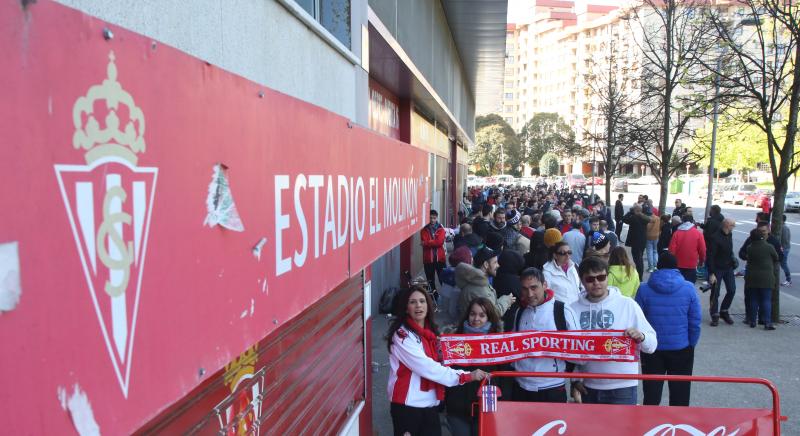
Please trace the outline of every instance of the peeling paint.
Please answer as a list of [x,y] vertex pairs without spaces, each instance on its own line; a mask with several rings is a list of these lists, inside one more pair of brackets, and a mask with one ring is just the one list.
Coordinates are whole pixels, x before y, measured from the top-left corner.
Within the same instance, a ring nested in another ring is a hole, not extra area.
[[255,306],[255,300],[251,298],[250,316],[252,316],[254,314]]
[[14,242],[0,243],[0,313],[15,309],[19,302],[22,291],[20,277],[20,272],[19,251],[18,242]]
[[67,392],[65,388],[61,387],[57,387],[57,394],[62,409],[69,412],[73,425],[80,436],[91,436],[100,435],[100,429],[93,415],[93,411],[86,394],[81,390],[80,386],[76,383],[73,388],[73,392],[67,399]]
[[240,315],[240,319],[244,319],[247,315],[248,312],[246,308]]
[[262,249],[264,245],[265,245],[267,241],[267,237],[262,237],[257,244],[253,247],[252,252],[254,256],[258,260],[260,261]]
[[206,201],[207,213],[204,224],[213,227],[218,225],[227,229],[240,232],[244,231],[244,227],[235,204],[232,194],[227,174],[227,167],[222,164],[216,164],[213,168],[212,179],[208,187],[208,193]]
[[268,286],[267,277],[265,276],[262,283],[262,290],[261,288],[262,293],[268,294],[268,290],[269,290]]

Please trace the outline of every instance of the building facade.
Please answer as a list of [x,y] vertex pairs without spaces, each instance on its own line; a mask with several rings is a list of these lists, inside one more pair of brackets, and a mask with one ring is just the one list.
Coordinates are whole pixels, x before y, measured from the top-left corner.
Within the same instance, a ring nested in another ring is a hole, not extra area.
[[1,198],[19,207],[0,230],[0,334],[8,357],[0,361],[3,409],[0,418],[9,433],[324,434],[373,434],[371,414],[371,393],[371,320],[385,287],[401,285],[401,271],[421,272],[419,233],[434,208],[445,223],[453,224],[466,180],[467,151],[474,140],[474,113],[499,107],[504,59],[506,0],[486,1],[475,7],[449,0],[269,0],[174,2],[110,2],[99,0],[7,2],[0,8],[0,43],[9,66],[0,75],[9,92],[0,104],[3,143],[26,145],[0,148],[0,158],[18,163],[2,178],[22,189],[5,190]]

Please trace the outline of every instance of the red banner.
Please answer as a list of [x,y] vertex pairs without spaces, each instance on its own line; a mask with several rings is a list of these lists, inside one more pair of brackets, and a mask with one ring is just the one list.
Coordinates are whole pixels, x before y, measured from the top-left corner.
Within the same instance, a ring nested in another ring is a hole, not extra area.
[[129,434],[196,387],[229,362],[423,226],[427,219],[428,157],[424,151],[356,125],[344,117],[237,76],[163,44],[50,1],[0,1],[0,78],[4,91],[0,104],[0,161],[5,162],[0,199],[7,209],[0,220],[0,338],[4,348],[0,366],[0,419],[7,434],[68,434],[78,425],[108,434]]
[[624,331],[611,330],[602,332],[592,331],[554,331],[550,332],[536,331],[475,335],[464,334],[458,335],[442,335],[440,340],[444,364],[473,365],[506,363],[527,358],[546,357],[570,360],[638,361],[637,345],[632,339],[624,335]]
[[748,436],[773,434],[772,410],[754,409],[642,406],[581,404],[569,403],[563,404],[533,403],[501,401],[497,403],[495,412],[480,414],[481,436],[507,436],[590,435],[598,433],[598,429],[602,429],[602,433],[610,435],[636,435],[651,436],[684,435],[725,435]]

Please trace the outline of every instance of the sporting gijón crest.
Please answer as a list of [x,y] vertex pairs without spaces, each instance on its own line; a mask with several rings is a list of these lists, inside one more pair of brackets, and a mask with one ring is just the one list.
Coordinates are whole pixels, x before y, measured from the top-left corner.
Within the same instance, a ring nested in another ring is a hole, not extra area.
[[109,356],[124,396],[128,395],[137,314],[146,254],[149,229],[158,172],[157,168],[139,166],[138,159],[145,150],[144,132],[145,128],[144,115],[118,81],[114,56],[111,52],[107,68],[107,77],[101,84],[92,86],[85,96],[79,97],[73,107],[74,134],[72,147],[83,152],[82,160],[77,152],[76,164],[55,164],[55,171],[85,277],[90,299],[94,307]]

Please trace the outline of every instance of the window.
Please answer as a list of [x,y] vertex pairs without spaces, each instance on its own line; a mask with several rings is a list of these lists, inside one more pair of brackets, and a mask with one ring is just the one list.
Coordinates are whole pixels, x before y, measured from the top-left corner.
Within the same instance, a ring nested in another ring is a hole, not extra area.
[[509,113],[513,112],[513,107],[509,105],[510,106],[505,106],[505,112]]
[[514,87],[513,86],[513,81],[506,81],[505,83],[505,87],[508,88]]
[[505,93],[504,96],[505,99],[509,100],[513,99],[514,96],[513,93]]
[[511,117],[506,117],[505,120],[508,124],[512,124],[513,122],[513,118]]
[[351,34],[350,21],[351,9],[350,0],[294,0],[300,6],[313,17],[326,29],[343,44],[349,49],[351,45]]

